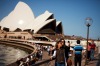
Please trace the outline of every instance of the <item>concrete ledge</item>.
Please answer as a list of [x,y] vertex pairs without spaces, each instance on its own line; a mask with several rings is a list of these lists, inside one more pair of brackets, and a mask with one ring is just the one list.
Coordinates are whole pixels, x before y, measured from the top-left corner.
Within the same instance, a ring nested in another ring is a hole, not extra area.
[[10,46],[21,49],[28,52],[30,55],[34,50],[34,45],[26,43],[21,41],[20,43],[20,41],[16,41],[5,39],[0,39],[0,44]]

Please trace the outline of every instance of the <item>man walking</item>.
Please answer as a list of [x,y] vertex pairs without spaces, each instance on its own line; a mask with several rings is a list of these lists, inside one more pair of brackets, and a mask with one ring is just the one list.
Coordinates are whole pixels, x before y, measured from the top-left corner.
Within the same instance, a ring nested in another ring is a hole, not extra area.
[[95,48],[96,46],[93,40],[92,39],[91,48],[91,60],[94,60]]
[[80,44],[80,40],[77,40],[77,43],[74,48],[75,52],[75,54],[74,52],[75,56],[74,60],[75,66],[77,66],[77,63],[80,64],[78,66],[81,66],[82,52],[83,48]]

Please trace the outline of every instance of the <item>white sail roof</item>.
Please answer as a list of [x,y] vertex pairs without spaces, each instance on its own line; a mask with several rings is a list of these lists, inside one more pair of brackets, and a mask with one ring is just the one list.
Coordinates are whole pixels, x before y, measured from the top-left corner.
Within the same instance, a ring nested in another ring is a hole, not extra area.
[[[15,29],[20,28],[22,30],[30,29],[35,31],[33,32],[36,33],[43,27],[54,21],[55,23],[56,21],[57,20],[53,18],[53,13],[48,12],[50,11],[45,11],[44,13],[39,16],[35,18],[33,13],[31,9],[28,5],[23,2],[20,1],[16,6],[14,10],[7,16],[1,20],[0,25],[1,26],[3,27],[1,28],[5,27],[10,29],[10,31],[14,31]],[[61,21],[58,21],[55,26],[56,28],[60,23],[61,25]]]
[[34,33],[36,33],[43,27],[49,23],[55,20],[56,19],[51,19],[46,21],[42,23],[40,23],[40,24],[35,26],[34,28],[34,30],[35,28]]
[[[35,32],[35,28],[37,25],[41,24],[45,24],[44,23],[47,19],[48,18],[53,14],[51,13],[48,12],[48,11],[44,11],[46,12],[42,14],[35,19],[33,19],[35,20],[24,28],[26,29],[30,29],[28,28],[33,29],[34,29]],[[39,27],[40,26],[38,26],[38,27]]]
[[56,24],[57,27],[61,22],[62,21],[57,21]]
[[14,10],[7,16],[1,20],[0,26],[10,28],[11,31],[12,29],[12,31],[16,29],[17,28],[19,28],[24,29],[29,23],[33,22],[35,18],[33,13],[29,6],[23,2],[19,2],[16,6]]

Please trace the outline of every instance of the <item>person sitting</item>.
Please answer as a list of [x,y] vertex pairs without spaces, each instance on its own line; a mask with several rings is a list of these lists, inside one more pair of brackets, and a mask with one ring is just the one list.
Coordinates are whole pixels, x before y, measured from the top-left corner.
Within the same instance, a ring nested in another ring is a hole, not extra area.
[[24,66],[24,62],[22,57],[19,61],[19,66]]
[[27,65],[28,66],[30,65],[30,55],[26,58],[26,62],[25,62]]

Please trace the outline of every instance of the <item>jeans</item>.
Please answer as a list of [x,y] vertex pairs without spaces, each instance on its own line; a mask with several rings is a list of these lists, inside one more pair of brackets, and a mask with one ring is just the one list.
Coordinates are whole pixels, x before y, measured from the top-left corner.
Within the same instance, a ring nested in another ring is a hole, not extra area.
[[95,50],[93,49],[91,49],[91,60],[94,60],[94,56]]
[[60,63],[56,62],[56,66],[65,66],[65,63]]
[[78,66],[81,66],[82,55],[80,54],[75,54],[75,56],[74,60],[75,66],[77,66],[77,63],[80,64]]
[[99,52],[98,59],[96,66],[100,66],[100,54]]
[[90,59],[91,51],[88,51],[87,54],[87,59],[91,60]]

